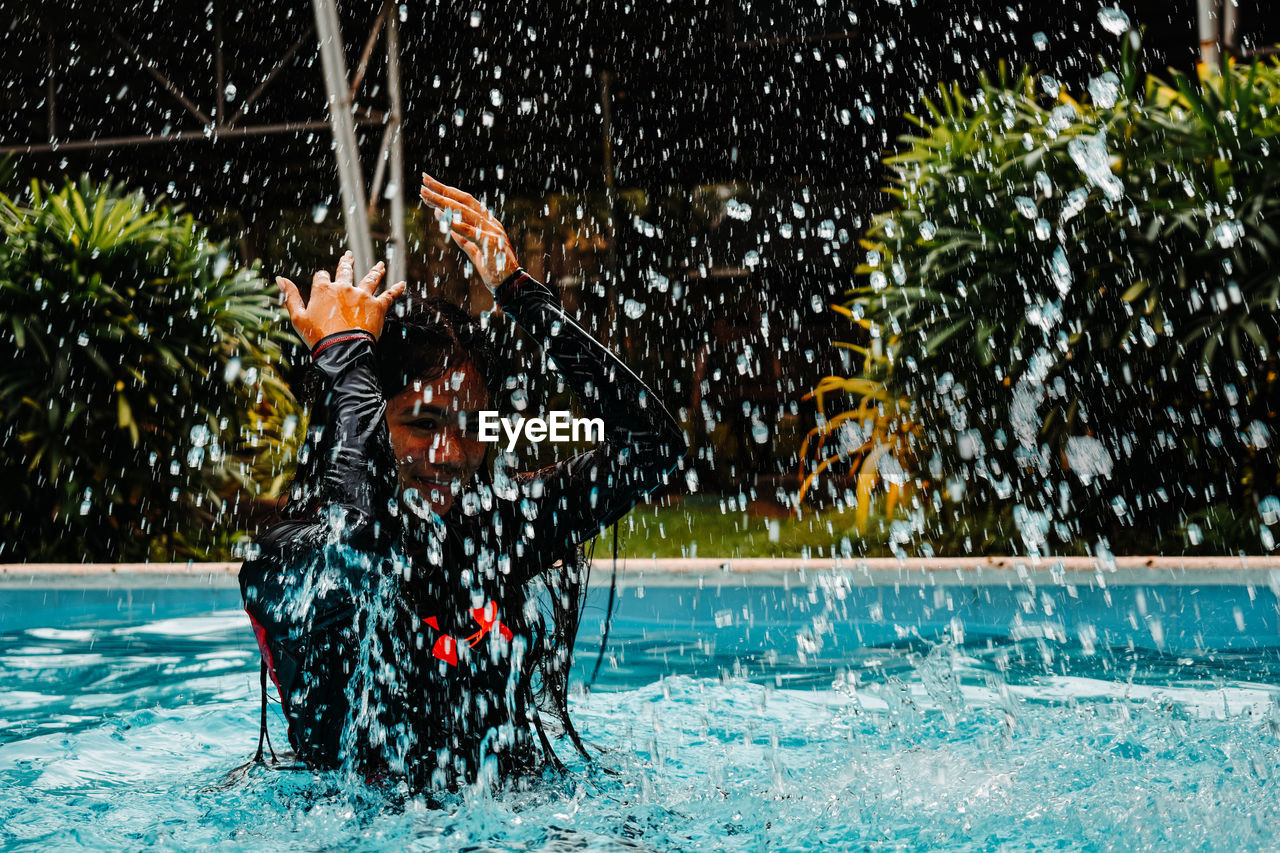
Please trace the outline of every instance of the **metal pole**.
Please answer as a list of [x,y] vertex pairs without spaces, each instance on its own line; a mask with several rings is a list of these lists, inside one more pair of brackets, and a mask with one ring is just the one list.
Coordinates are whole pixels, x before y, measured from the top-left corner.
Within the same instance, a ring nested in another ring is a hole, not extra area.
[[50,144],[56,143],[57,134],[56,109],[56,83],[55,48],[52,32],[47,21],[41,18],[41,26],[45,36],[46,58],[46,94],[48,111],[48,139]]
[[387,169],[392,130],[389,120],[384,126],[383,135],[375,158],[376,162],[373,180],[370,187],[369,196],[369,202],[367,206],[368,214],[371,220],[375,217],[379,197],[382,192]]
[[1217,72],[1220,67],[1219,32],[1218,24],[1219,0],[1197,0],[1199,38],[1201,61],[1211,71]]
[[1223,4],[1222,11],[1222,45],[1228,55],[1236,55],[1237,45],[1236,41],[1239,10],[1239,0],[1222,0]]
[[213,116],[215,126],[224,124],[226,120],[225,81],[223,47],[223,29],[222,6],[214,2],[215,50],[215,100],[216,106]]
[[107,22],[106,27],[108,32],[134,59],[146,71],[198,119],[205,125],[213,125],[212,119],[182,93],[174,83],[156,67],[155,62],[147,58],[130,42],[121,35],[111,24]]
[[374,256],[364,196],[363,179],[360,164],[339,21],[334,0],[313,0],[317,31],[334,143],[334,152],[339,174],[349,249],[353,253],[357,276],[363,275],[372,265]]
[[262,82],[243,100],[239,109],[225,124],[232,125],[243,115],[247,112],[274,79],[293,58],[306,42],[314,30],[314,25],[308,27],[303,34],[277,62]]
[[618,293],[617,280],[617,255],[616,242],[620,232],[613,160],[612,127],[612,105],[611,90],[613,75],[608,71],[602,71],[600,78],[600,95],[602,111],[602,132],[603,160],[609,231],[606,253],[606,274],[608,278],[606,289],[607,308],[606,313],[606,326],[601,337],[606,345],[611,343],[616,330]]
[[403,159],[401,86],[399,56],[398,10],[389,2],[386,10],[387,44],[387,80],[389,104],[389,117],[388,130],[390,134],[389,156],[390,160],[390,182],[387,193],[390,208],[391,236],[387,247],[389,282],[393,283],[405,280],[407,268],[406,258],[405,199],[406,190]]
[[389,1],[384,6],[375,20],[367,39],[350,86],[350,96],[354,98],[359,89],[367,70],[368,64],[387,18],[392,5]]
[[[208,134],[203,130],[188,130],[172,132],[168,134],[144,134],[131,136],[76,140],[67,140],[59,142],[0,145],[0,155],[10,153],[27,154],[46,153],[54,151],[91,150],[186,142],[203,142],[215,144],[223,139],[295,133],[332,127],[328,121],[312,121],[229,128],[221,130],[215,135]],[[365,125],[382,124],[381,120],[362,118],[356,124]]]

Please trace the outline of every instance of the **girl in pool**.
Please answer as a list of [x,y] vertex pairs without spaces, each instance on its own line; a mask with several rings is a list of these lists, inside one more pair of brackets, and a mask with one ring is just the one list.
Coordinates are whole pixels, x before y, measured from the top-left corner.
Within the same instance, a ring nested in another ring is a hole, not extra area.
[[[301,761],[313,768],[350,767],[365,775],[404,776],[415,789],[453,789],[476,780],[519,779],[547,764],[559,766],[546,730],[549,716],[583,749],[566,715],[567,670],[585,578],[578,548],[664,483],[687,449],[681,429],[654,394],[622,363],[563,312],[555,292],[521,270],[501,224],[475,198],[424,175],[421,199],[436,211],[504,311],[542,348],[544,368],[558,371],[588,412],[605,423],[605,439],[594,449],[539,471],[515,475],[483,468],[487,447],[476,437],[477,411],[492,408],[502,380],[485,325],[445,302],[403,297],[404,282],[377,293],[385,269],[381,263],[356,282],[350,252],[339,260],[335,276],[317,271],[307,301],[289,279],[277,278],[295,329],[308,346],[320,387],[307,443],[281,520],[266,530],[240,572],[241,589],[267,669],[278,688],[291,742]],[[550,591],[540,599],[531,588],[537,579]]]

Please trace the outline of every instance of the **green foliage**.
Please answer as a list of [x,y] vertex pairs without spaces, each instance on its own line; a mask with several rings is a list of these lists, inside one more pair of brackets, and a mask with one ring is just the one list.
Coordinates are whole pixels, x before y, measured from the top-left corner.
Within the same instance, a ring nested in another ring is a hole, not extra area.
[[[619,522],[620,553],[630,559],[694,557],[736,558],[783,557],[867,557],[892,556],[887,522],[872,525],[869,535],[856,525],[852,511],[807,512],[802,518],[778,505],[768,515],[749,511],[745,495],[715,498],[697,494],[668,505],[645,505],[634,510]],[[602,540],[596,544],[596,559],[601,559],[607,544]]]
[[[1049,78],[1000,71],[971,94],[944,86],[900,151],[885,160],[893,175],[893,209],[875,217],[866,235],[862,283],[839,308],[856,322],[863,377],[912,400],[904,419],[919,427],[916,516],[929,518],[925,538],[953,539],[958,518],[992,517],[967,534],[972,549],[1084,552],[1103,540],[1115,551],[1176,553],[1209,550],[1266,552],[1280,533],[1263,525],[1258,503],[1280,492],[1277,346],[1280,334],[1280,65],[1273,61],[1191,77],[1174,72],[1169,83],[1139,73],[1135,32],[1124,39],[1120,61],[1090,81],[1088,97],[1073,98]],[[841,446],[859,446],[853,434]]]
[[239,268],[226,247],[208,240],[205,230],[188,215],[112,184],[83,181],[55,190],[35,183],[23,200],[0,196],[0,333],[10,354],[0,365],[0,475],[7,486],[0,496],[0,561],[66,561],[168,559],[205,556],[227,538],[214,530],[231,522],[240,500],[274,495],[285,486],[281,469],[290,426],[297,423],[294,400],[273,366],[279,360],[284,328],[256,270]]

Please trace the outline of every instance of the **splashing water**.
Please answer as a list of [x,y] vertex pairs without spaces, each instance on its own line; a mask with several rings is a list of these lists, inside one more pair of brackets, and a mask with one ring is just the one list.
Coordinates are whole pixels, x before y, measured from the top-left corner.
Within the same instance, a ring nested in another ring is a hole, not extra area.
[[1127,14],[1120,9],[1113,6],[1100,8],[1098,15],[1098,20],[1101,26],[1108,32],[1114,35],[1120,35],[1130,27],[1130,20]]
[[1107,109],[1114,107],[1119,97],[1120,79],[1114,72],[1106,72],[1101,75],[1090,79],[1088,85],[1090,96],[1095,106]]
[[1120,199],[1124,192],[1123,184],[1111,171],[1109,154],[1106,147],[1105,134],[1101,132],[1095,135],[1073,139],[1068,145],[1068,152],[1074,162],[1092,184],[1101,189],[1106,197],[1112,201]]
[[[8,723],[0,748],[0,838],[7,849],[306,848],[349,845],[363,849],[604,849],[803,850],[852,844],[909,849],[987,849],[995,839],[1017,837],[1030,847],[1052,847],[1069,838],[1079,847],[1235,849],[1259,846],[1280,810],[1265,781],[1280,771],[1275,655],[1256,640],[1276,633],[1275,596],[1262,584],[1251,597],[1243,587],[1040,587],[856,587],[836,575],[796,587],[660,587],[624,592],[609,658],[596,692],[573,697],[574,716],[615,776],[573,762],[568,777],[496,797],[479,788],[429,800],[340,771],[318,774],[253,768],[240,778],[226,776],[251,751],[256,723],[256,653],[233,591],[25,592],[54,606],[45,612],[13,597],[0,633],[0,706]],[[1142,626],[1160,621],[1164,653]]]

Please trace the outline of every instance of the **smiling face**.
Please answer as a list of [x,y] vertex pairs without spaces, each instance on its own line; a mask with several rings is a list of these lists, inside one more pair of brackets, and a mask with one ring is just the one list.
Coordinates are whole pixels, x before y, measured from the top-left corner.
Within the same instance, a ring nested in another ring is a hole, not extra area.
[[453,484],[466,484],[483,462],[487,446],[477,438],[478,411],[488,407],[488,393],[479,371],[470,362],[446,369],[443,375],[433,380],[416,381],[388,400],[386,416],[392,447],[396,457],[401,494],[414,488],[435,513],[443,515],[453,506]]

